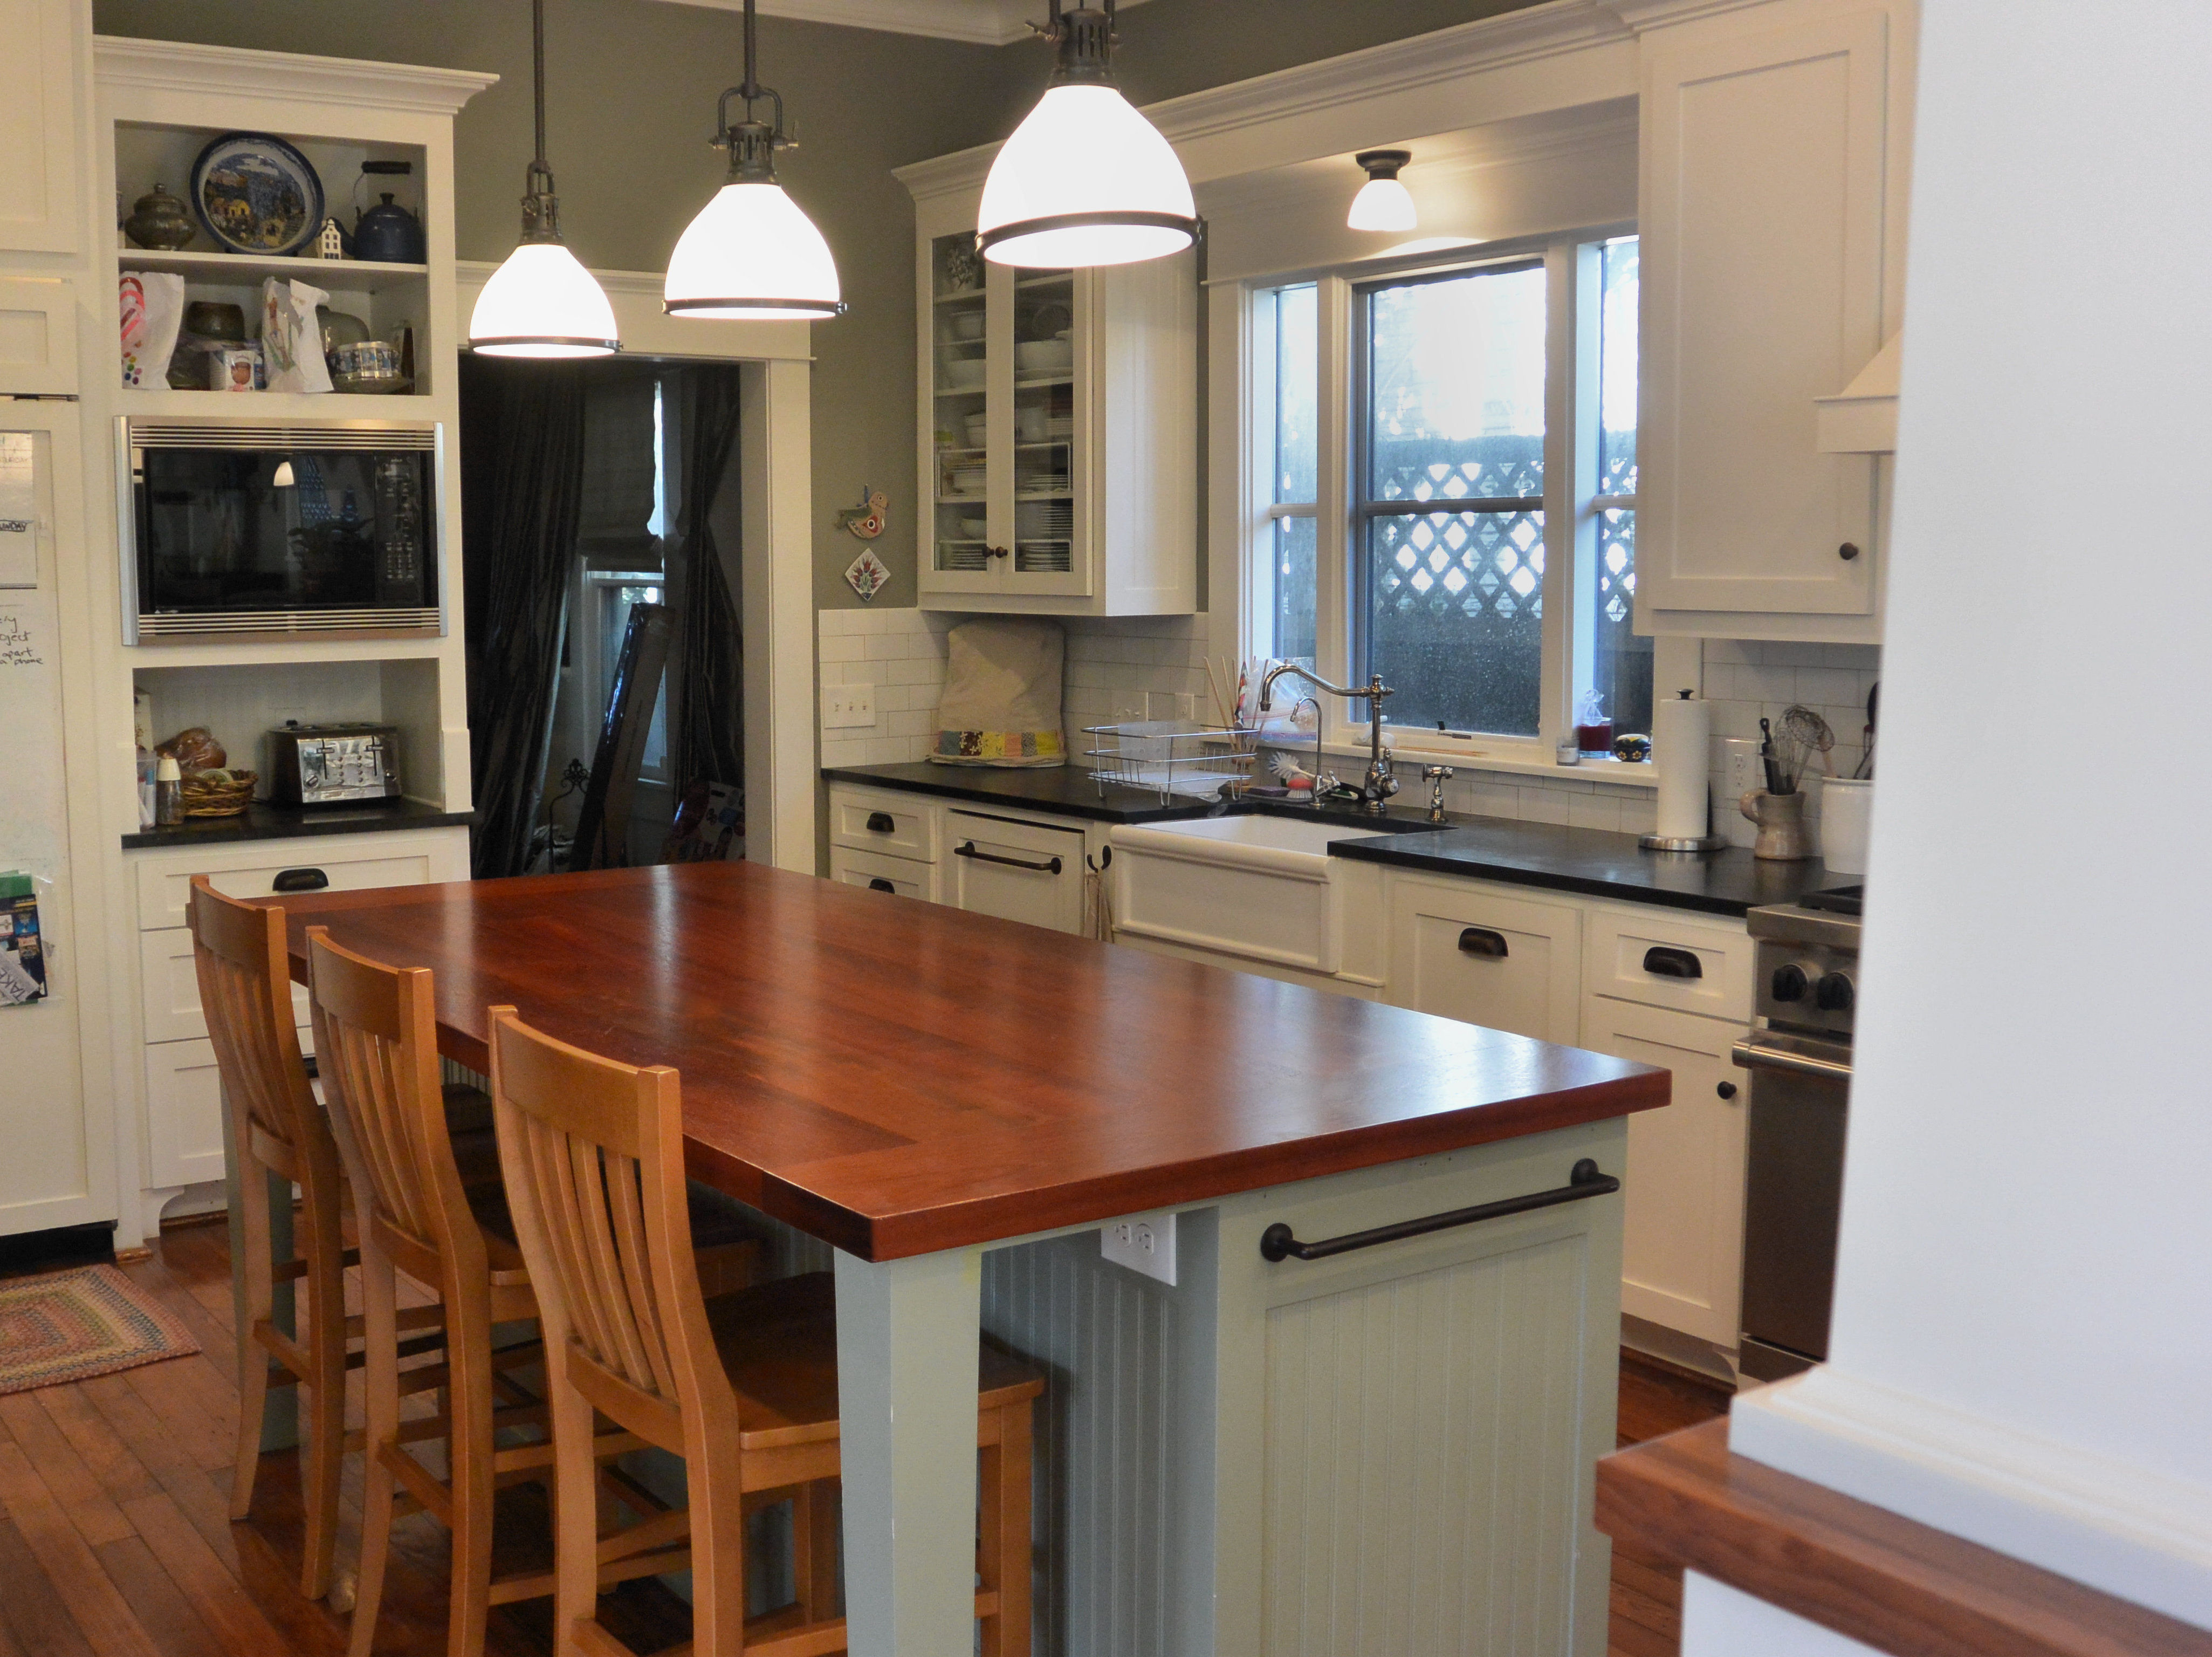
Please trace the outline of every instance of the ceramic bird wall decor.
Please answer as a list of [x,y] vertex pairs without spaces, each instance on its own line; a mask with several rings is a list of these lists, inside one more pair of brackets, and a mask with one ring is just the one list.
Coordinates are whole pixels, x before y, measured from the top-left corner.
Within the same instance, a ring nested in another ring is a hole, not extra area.
[[871,490],[864,485],[860,507],[840,509],[837,515],[840,527],[863,541],[877,539],[886,527],[888,499],[884,492]]

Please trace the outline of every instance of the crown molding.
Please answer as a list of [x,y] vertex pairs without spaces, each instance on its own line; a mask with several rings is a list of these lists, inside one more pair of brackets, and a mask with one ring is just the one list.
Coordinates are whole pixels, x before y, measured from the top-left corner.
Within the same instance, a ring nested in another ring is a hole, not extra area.
[[[758,0],[757,9],[762,14],[876,31],[923,36],[973,44],[998,46],[1032,38],[1030,20],[1042,14],[1041,0]],[[742,9],[743,0],[667,0],[672,3],[729,10]],[[1144,0],[1120,0],[1123,9]]]
[[222,92],[260,98],[381,108],[452,117],[473,96],[499,82],[496,74],[194,44],[97,35],[93,38],[95,80],[102,85],[197,93]]

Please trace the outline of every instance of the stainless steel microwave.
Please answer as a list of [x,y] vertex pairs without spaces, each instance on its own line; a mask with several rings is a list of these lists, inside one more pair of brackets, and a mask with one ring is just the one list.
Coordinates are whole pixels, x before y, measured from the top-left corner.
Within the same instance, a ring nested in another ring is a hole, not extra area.
[[249,422],[125,417],[120,421],[125,643],[296,635],[438,636],[443,630],[437,538],[443,486],[442,428],[437,422]]

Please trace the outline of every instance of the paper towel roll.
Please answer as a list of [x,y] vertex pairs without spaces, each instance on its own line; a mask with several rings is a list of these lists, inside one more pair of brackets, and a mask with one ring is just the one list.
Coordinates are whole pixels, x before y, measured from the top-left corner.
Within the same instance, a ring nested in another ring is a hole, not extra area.
[[1708,774],[1711,725],[1711,704],[1701,699],[1671,697],[1655,704],[1652,762],[1657,772],[1656,835],[1667,838],[1698,838],[1710,833]]

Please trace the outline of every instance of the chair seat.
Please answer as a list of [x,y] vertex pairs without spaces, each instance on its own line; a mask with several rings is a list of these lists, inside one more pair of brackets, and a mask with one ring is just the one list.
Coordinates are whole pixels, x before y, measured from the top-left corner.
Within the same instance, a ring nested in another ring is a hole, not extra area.
[[[774,1282],[708,1301],[707,1312],[720,1355],[738,1397],[742,1448],[762,1449],[836,1440],[839,1435],[836,1336],[833,1276],[813,1273]],[[979,1349],[979,1409],[994,1409],[1037,1396],[1044,1387],[1041,1372],[985,1343]]]

